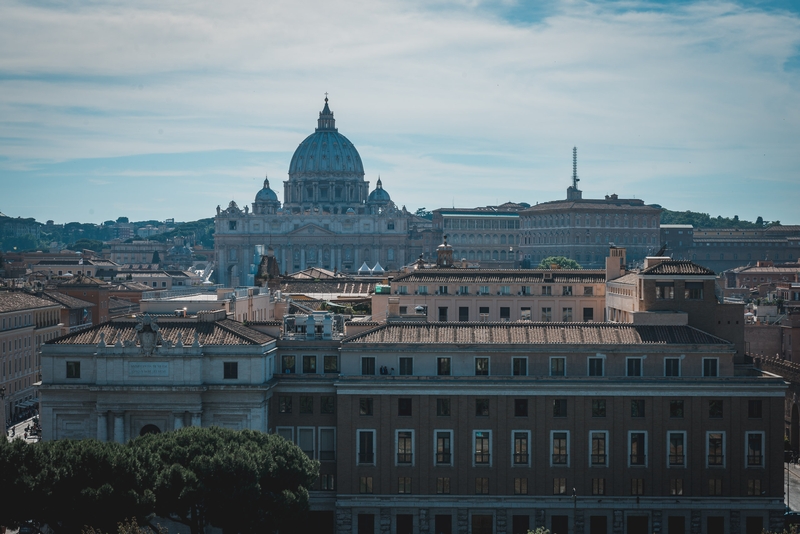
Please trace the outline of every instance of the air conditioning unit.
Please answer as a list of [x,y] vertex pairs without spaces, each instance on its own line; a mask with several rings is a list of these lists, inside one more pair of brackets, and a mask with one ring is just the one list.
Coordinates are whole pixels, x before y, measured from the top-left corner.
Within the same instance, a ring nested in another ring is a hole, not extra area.
[[418,291],[415,290],[414,293],[416,296],[418,293]]

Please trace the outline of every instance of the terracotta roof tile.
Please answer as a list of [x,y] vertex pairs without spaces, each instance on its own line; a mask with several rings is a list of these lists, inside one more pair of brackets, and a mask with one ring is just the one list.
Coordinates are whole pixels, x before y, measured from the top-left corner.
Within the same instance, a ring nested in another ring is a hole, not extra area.
[[656,265],[643,270],[639,274],[654,275],[715,275],[714,271],[686,260],[671,260],[664,261]]
[[69,309],[79,309],[91,307],[95,307],[94,303],[89,302],[55,291],[45,291],[43,294],[48,298],[60,304]]
[[57,303],[22,292],[18,291],[0,291],[0,312],[6,312],[17,311],[55,306]]
[[[394,278],[391,284],[414,283],[488,284],[499,283],[518,284],[555,283],[605,283],[605,270],[580,269],[570,270],[494,270],[482,269],[424,269],[414,271]],[[544,279],[544,273],[552,274],[552,279]]]

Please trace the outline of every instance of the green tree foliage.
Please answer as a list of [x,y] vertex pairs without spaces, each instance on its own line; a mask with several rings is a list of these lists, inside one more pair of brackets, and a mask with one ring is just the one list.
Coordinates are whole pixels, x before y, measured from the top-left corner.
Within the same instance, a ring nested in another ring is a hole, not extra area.
[[416,210],[414,214],[419,217],[427,219],[432,220],[433,215],[431,211],[427,211],[425,207],[421,207]]
[[159,253],[156,249],[153,254],[151,263],[156,264],[160,264],[161,262]]
[[556,264],[562,269],[582,269],[582,266],[574,260],[567,258],[563,256],[551,256],[541,260],[540,264],[538,265],[537,269],[550,269],[552,264]]
[[738,214],[731,218],[719,216],[713,218],[709,214],[689,211],[680,212],[663,209],[661,216],[661,224],[690,224],[695,228],[739,228],[743,229],[768,227],[774,225],[780,225],[780,221],[765,222],[761,216],[754,222],[739,219]]
[[65,248],[76,251],[80,251],[84,249],[88,249],[98,253],[102,253],[103,242],[99,240],[91,239],[80,239]]
[[188,238],[189,242],[199,243],[206,248],[213,248],[214,241],[213,237],[215,228],[213,218],[208,218],[179,224],[171,231],[149,237],[150,240],[164,242],[178,236]]

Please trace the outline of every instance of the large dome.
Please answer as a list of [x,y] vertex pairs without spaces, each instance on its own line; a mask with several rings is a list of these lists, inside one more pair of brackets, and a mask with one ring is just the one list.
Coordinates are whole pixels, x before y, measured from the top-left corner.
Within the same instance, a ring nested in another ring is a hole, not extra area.
[[296,150],[290,162],[289,171],[290,180],[295,179],[310,179],[329,178],[352,179],[363,180],[364,174],[363,166],[359,153],[350,141],[335,129],[335,121],[326,96],[324,109],[320,112],[317,129],[302,142]]

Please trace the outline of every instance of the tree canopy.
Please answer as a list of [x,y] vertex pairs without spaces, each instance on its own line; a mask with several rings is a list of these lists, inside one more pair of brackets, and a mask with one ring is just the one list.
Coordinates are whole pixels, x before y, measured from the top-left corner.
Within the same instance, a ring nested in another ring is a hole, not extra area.
[[562,269],[582,269],[582,266],[574,260],[567,258],[563,256],[552,256],[542,259],[537,268],[540,269],[550,269],[553,264],[558,265]]

